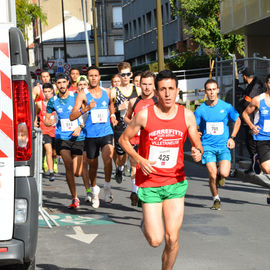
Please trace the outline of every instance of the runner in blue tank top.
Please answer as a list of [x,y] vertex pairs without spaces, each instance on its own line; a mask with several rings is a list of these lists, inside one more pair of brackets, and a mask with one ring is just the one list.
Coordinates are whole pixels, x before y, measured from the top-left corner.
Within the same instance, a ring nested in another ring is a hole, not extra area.
[[[202,163],[206,165],[209,176],[209,184],[213,199],[214,202],[211,208],[213,210],[220,210],[220,198],[218,192],[218,186],[224,186],[225,182],[225,178],[229,176],[231,165],[231,158],[230,149],[235,148],[235,139],[240,127],[241,121],[237,112],[231,105],[223,101],[218,98],[219,89],[216,80],[210,79],[206,81],[204,87],[208,100],[199,107],[195,112],[196,121],[202,135],[201,139],[204,151],[202,158]],[[228,125],[229,120],[236,122],[230,137],[229,133],[229,127]],[[219,167],[217,169],[217,162]]]
[[85,129],[86,138],[85,145],[89,166],[89,176],[91,183],[93,195],[92,198],[92,207],[97,208],[100,206],[99,197],[100,188],[96,184],[99,151],[101,150],[104,166],[105,179],[104,190],[105,202],[112,202],[113,198],[110,183],[112,171],[112,159],[114,147],[113,146],[113,133],[111,125],[116,125],[117,123],[114,112],[114,105],[111,99],[111,94],[110,89],[104,89],[99,86],[100,78],[100,73],[98,68],[94,66],[88,68],[87,77],[89,81],[89,89],[86,89],[78,94],[75,105],[70,116],[70,120],[74,120],[85,114],[88,114]]
[[56,111],[58,117],[58,121],[55,128],[56,146],[57,154],[60,154],[64,162],[65,167],[66,171],[66,178],[72,197],[72,202],[69,206],[69,208],[75,208],[79,207],[80,203],[77,194],[75,182],[75,176],[80,176],[82,172],[82,156],[84,144],[84,135],[82,131],[83,127],[82,123],[79,118],[75,121],[70,121],[69,117],[75,103],[75,98],[74,94],[69,92],[67,87],[69,82],[67,77],[64,73],[59,73],[56,77],[56,82],[59,93],[55,96],[50,99],[47,105],[47,112],[45,118],[45,124],[49,126],[54,124],[54,120],[50,119],[53,111]]
[[[244,120],[250,128],[252,130],[254,139],[256,142],[256,148],[261,168],[265,174],[270,174],[270,74],[267,74],[266,81],[265,85],[268,90],[264,93],[257,96],[252,99],[250,104],[245,110],[242,115]],[[251,121],[249,115],[255,111],[256,112],[254,121],[254,125]],[[270,204],[270,190],[267,199],[267,203]]]

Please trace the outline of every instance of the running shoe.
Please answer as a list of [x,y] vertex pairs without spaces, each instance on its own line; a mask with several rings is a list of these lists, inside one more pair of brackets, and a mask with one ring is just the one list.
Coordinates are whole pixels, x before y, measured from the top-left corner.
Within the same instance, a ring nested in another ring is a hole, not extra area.
[[49,181],[53,182],[54,180],[55,182],[55,177],[53,172],[52,171],[49,175]]
[[48,167],[46,157],[46,155],[43,159],[43,171],[46,173],[48,171]]
[[104,198],[105,202],[109,202],[108,203],[113,201],[113,196],[111,190],[111,188],[109,187],[104,187]]
[[58,173],[58,169],[57,158],[54,158],[53,161],[53,167],[54,173]]
[[118,184],[121,184],[123,180],[123,171],[120,171],[118,167],[116,168],[115,179]]
[[89,204],[92,200],[92,192],[88,192],[86,193],[85,202],[89,202]]
[[67,207],[70,209],[74,209],[79,207],[80,206],[80,202],[78,198],[74,198],[76,199],[72,199],[72,203]]
[[138,204],[138,198],[137,193],[133,192],[132,192],[130,196],[131,201],[131,205],[133,206],[137,206]]
[[255,154],[253,158],[253,162],[252,166],[253,170],[256,174],[260,174],[261,172],[261,166],[260,168],[259,158],[258,154]]
[[96,185],[97,189],[97,191],[94,195],[94,193],[92,193],[92,207],[95,208],[99,208],[100,204],[99,196],[100,190],[101,189],[97,186]]
[[216,199],[213,204],[213,206],[209,209],[214,210],[220,210],[221,209],[220,206],[221,204],[219,199]]
[[217,187],[221,187],[219,186],[223,187],[225,185],[225,181],[226,179],[218,174],[217,177]]
[[267,204],[270,204],[270,198],[268,196],[267,199]]

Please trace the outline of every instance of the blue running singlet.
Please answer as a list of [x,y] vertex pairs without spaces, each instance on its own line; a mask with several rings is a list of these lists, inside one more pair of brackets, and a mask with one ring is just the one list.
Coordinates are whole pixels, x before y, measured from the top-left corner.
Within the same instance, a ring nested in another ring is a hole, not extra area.
[[87,99],[87,107],[92,100],[96,101],[96,106],[89,111],[87,119],[85,123],[85,136],[88,138],[95,138],[102,137],[113,134],[113,132],[110,121],[109,102],[110,102],[109,98],[105,89],[101,88],[102,92],[102,96],[101,97],[97,99],[92,96],[88,90],[89,89],[84,89],[85,94]]
[[256,135],[253,134],[253,139],[257,141],[265,141],[270,140],[270,107],[268,107],[265,101],[265,93],[264,93],[260,95],[260,105],[258,110],[255,115],[254,121],[254,125],[259,126],[259,133]]
[[55,139],[58,140],[74,140],[79,141],[84,140],[85,137],[83,131],[81,131],[80,135],[77,137],[72,136],[73,131],[83,122],[81,118],[81,117],[73,121],[69,121],[69,117],[73,108],[75,104],[76,97],[73,92],[69,92],[69,96],[65,99],[61,99],[58,94],[56,95],[49,100],[47,104],[47,113],[51,113],[54,111],[56,111],[58,117],[58,121],[55,127]]
[[197,125],[198,125],[202,134],[201,140],[204,150],[204,151],[219,148],[227,148],[227,142],[229,138],[229,131],[228,120],[235,122],[239,116],[238,112],[234,109],[232,105],[224,101],[219,99],[215,106],[208,106],[205,101],[194,113],[196,118]]

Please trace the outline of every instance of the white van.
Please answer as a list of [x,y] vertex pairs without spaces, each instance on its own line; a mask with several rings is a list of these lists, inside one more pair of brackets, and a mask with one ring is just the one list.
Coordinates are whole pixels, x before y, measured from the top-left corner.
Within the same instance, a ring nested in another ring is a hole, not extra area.
[[0,269],[35,269],[35,257],[37,241],[38,221],[38,197],[37,186],[34,175],[35,163],[34,153],[35,153],[33,140],[35,136],[33,129],[34,108],[31,90],[27,55],[23,36],[16,26],[16,17],[15,0],[1,0],[0,17]]

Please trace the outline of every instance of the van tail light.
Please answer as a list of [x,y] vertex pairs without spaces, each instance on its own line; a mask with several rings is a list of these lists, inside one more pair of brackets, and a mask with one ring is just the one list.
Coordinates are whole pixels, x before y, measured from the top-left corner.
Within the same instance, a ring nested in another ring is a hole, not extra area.
[[25,81],[12,81],[13,93],[13,99],[14,121],[14,134],[15,156],[15,161],[26,161],[30,159],[32,155],[32,143],[31,124],[31,120],[30,101],[28,85]]

